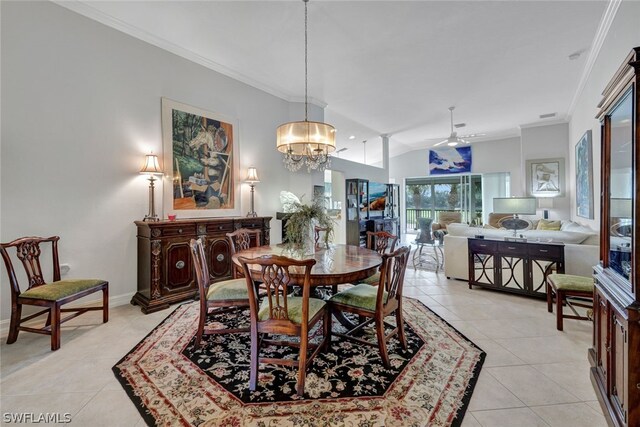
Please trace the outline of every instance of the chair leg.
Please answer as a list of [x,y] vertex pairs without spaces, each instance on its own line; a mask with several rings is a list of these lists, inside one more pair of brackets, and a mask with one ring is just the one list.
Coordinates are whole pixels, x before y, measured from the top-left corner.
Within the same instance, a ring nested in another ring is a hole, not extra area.
[[383,364],[386,368],[390,368],[390,363],[387,351],[385,339],[384,325],[383,318],[376,317],[375,322],[376,333],[378,342],[379,349]]
[[250,332],[251,338],[250,368],[250,374],[249,387],[250,391],[255,391],[257,386],[258,373],[259,367],[259,350],[260,344],[258,338],[258,334],[256,330],[252,327]]
[[103,323],[107,323],[109,319],[109,297],[108,286],[106,286],[103,290]]
[[547,282],[546,284],[545,282],[546,292],[547,306],[548,312],[552,313],[553,311],[553,306],[552,308],[553,302],[552,293],[552,289],[551,285]]
[[326,351],[330,348],[331,340],[332,316],[331,310],[326,308],[323,321],[323,325],[324,345],[322,351]]
[[45,328],[47,326],[50,326],[51,322],[51,314],[49,311],[49,313],[46,320],[45,324]]
[[396,325],[398,329],[398,338],[402,347],[406,351],[407,349],[407,342],[405,333],[404,328],[404,324],[401,303],[396,310]]
[[51,324],[51,350],[54,351],[58,350],[60,347],[60,306],[56,303],[50,308]]
[[207,313],[206,311],[201,310],[199,318],[197,330],[195,338],[195,349],[200,349],[202,346],[202,340],[204,332],[204,326],[206,321]]
[[22,304],[17,304],[12,308],[9,333],[7,339],[7,344],[11,344],[15,342],[18,336],[21,316],[22,308]]
[[557,330],[562,331],[563,331],[563,302],[565,297],[563,292],[559,289],[555,291],[556,307]]
[[298,377],[296,387],[296,391],[298,396],[302,397],[304,394],[304,387],[306,376],[307,347],[308,343],[308,336],[302,336],[300,343],[300,349],[298,361]]

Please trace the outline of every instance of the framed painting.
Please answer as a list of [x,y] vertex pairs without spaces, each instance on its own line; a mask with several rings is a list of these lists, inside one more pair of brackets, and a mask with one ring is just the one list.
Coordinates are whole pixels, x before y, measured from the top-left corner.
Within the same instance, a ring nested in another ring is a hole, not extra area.
[[528,195],[535,197],[556,197],[564,195],[564,177],[565,173],[564,168],[564,158],[555,158],[553,159],[538,159],[526,161],[526,173],[527,191]]
[[430,175],[440,175],[464,173],[471,172],[472,162],[472,154],[470,145],[463,147],[447,147],[431,149],[429,151],[429,171]]
[[589,129],[577,143],[575,147],[576,188],[576,215],[588,219],[594,219],[593,178],[592,140],[592,133]]
[[174,214],[178,217],[237,216],[240,212],[239,147],[237,137],[238,126],[234,119],[174,101],[166,98],[162,98],[162,124],[165,177],[163,204],[165,215]]

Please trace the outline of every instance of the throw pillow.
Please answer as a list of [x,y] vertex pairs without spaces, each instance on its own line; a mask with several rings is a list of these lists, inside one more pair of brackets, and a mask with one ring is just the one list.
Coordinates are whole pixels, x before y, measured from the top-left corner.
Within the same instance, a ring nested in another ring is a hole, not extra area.
[[561,227],[561,222],[560,220],[554,221],[542,219],[538,222],[537,230],[539,230],[560,231]]

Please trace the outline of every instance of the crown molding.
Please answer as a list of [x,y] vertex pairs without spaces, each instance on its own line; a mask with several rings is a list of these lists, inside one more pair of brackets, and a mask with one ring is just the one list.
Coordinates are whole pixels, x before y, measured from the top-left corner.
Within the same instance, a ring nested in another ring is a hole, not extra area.
[[519,128],[522,129],[533,128],[538,127],[551,126],[555,125],[566,124],[570,121],[566,118],[559,118],[561,119],[557,119],[545,121],[541,121],[523,124],[519,125]]
[[[169,41],[154,35],[140,28],[118,19],[97,9],[82,1],[76,0],[51,0],[53,3],[126,34],[200,65],[248,85],[274,96],[282,99],[288,102],[298,102],[292,100],[291,96],[283,91],[269,86],[253,79],[243,74],[209,59],[188,49],[177,45]],[[322,107],[327,107],[320,100],[313,103]]]
[[578,100],[582,93],[586,85],[601,49],[613,21],[622,2],[622,0],[610,0],[601,19],[599,26],[594,37],[588,57],[576,90],[567,111],[567,118],[572,116],[577,105]]

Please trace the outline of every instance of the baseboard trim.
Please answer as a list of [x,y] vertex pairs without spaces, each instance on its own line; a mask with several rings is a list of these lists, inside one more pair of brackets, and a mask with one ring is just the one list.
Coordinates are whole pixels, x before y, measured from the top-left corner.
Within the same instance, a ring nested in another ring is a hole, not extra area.
[[[131,292],[114,296],[109,298],[109,309],[122,305],[129,304],[135,292]],[[70,303],[64,307],[79,307],[95,305],[99,305],[103,302],[101,297],[90,300],[83,301],[79,303]],[[0,335],[3,338],[7,336],[9,328],[10,319],[0,320]],[[42,325],[42,319],[37,318],[32,321],[24,323],[24,325],[29,325],[41,323]]]

